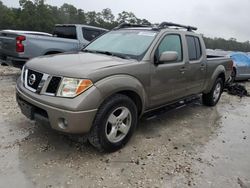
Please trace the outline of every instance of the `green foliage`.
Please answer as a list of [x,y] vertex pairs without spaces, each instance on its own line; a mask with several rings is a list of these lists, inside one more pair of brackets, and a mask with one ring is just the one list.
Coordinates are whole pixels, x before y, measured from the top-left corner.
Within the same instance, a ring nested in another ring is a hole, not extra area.
[[53,28],[55,24],[87,24],[104,28],[111,29],[115,27],[120,23],[125,21],[131,23],[150,23],[145,19],[140,19],[136,17],[133,13],[124,11],[118,15],[117,20],[109,8],[104,9],[100,12],[91,11],[86,13],[83,9],[78,9],[71,4],[65,3],[60,7],[53,6],[46,4],[45,0],[19,0],[20,8],[7,8],[0,0],[0,29],[11,29],[32,30],[37,31],[52,32]]
[[[123,11],[118,14],[117,18],[113,15],[112,10],[108,8],[104,9],[100,12],[93,11],[87,12],[81,9],[78,9],[72,5],[65,3],[60,7],[53,6],[46,4],[46,0],[19,0],[20,8],[9,8],[3,4],[0,0],[0,30],[5,29],[14,29],[27,30],[42,31],[51,33],[55,24],[66,24],[70,23],[75,24],[85,24],[111,29],[115,27],[120,23],[125,22],[137,24],[142,24],[146,25],[150,24],[149,20],[137,18],[134,13],[130,12]],[[227,40],[220,38],[208,38],[204,37],[207,48],[214,49],[220,49],[234,51],[241,51],[250,52],[250,42],[248,41],[243,43],[237,42],[237,40],[233,38]]]
[[233,38],[231,38],[228,40],[226,40],[222,38],[216,38],[212,39],[212,38],[203,37],[207,48],[210,49],[220,49],[228,51],[235,51],[250,52],[250,42],[248,41],[241,43],[242,42],[237,42],[237,40]]

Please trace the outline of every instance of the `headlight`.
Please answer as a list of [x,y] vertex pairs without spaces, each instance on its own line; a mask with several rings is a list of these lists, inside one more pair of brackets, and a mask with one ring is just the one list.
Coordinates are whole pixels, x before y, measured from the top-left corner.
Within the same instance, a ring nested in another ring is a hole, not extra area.
[[57,96],[64,97],[72,98],[75,97],[85,91],[93,85],[92,81],[87,79],[83,79],[67,78],[63,78],[63,79],[58,90],[57,95]]

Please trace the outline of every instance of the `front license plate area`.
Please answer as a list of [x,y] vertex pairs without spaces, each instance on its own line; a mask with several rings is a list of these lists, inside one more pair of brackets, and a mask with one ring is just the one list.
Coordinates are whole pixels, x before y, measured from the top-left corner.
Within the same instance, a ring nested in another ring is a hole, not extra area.
[[28,118],[32,120],[34,119],[34,107],[25,101],[21,99],[21,98],[17,96],[17,101],[20,107],[23,114]]

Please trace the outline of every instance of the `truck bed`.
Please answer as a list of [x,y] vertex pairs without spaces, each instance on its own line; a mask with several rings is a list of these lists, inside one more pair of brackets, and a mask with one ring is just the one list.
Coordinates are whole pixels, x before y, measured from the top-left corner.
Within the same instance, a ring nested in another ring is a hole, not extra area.
[[[233,62],[229,57],[218,56],[214,55],[208,55],[207,58],[207,74],[212,76],[216,69],[221,68],[221,69],[225,68],[225,81],[228,81],[231,75],[232,70]],[[209,76],[208,78],[210,78]]]

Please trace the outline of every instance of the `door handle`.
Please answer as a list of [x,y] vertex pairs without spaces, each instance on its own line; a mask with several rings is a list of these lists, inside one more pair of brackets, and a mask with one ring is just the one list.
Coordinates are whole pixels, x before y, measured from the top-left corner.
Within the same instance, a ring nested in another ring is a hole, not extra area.
[[202,71],[205,70],[205,64],[203,62],[200,67],[200,68]]
[[183,74],[184,74],[187,69],[188,68],[183,67],[178,70]]

